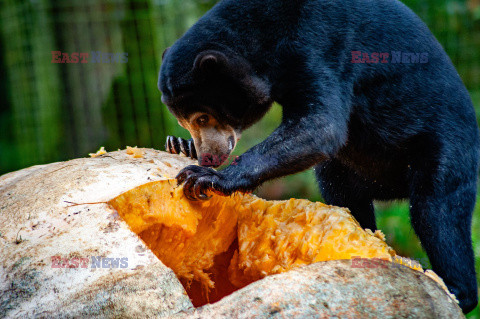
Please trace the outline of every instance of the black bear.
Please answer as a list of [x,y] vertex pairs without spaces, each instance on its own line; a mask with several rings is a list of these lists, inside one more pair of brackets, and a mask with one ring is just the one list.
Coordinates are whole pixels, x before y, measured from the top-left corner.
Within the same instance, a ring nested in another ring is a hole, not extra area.
[[444,279],[448,287],[457,297],[464,312],[472,310],[477,305],[477,290],[471,236],[472,212],[475,204],[479,149],[479,133],[471,98],[449,58],[427,27],[410,9],[397,0],[223,0],[217,4],[164,53],[159,79],[162,100],[182,125],[190,131],[193,139],[188,141],[172,137],[167,138],[167,149],[174,153],[182,152],[204,163],[207,156],[220,157],[218,164],[232,151],[242,131],[258,121],[276,100],[283,108],[282,123],[266,140],[252,148],[235,160],[235,164],[219,171],[203,166],[187,166],[176,177],[184,186],[185,195],[191,199],[207,199],[206,190],[212,190],[225,196],[237,191],[250,192],[265,181],[314,167],[324,199],[329,204],[347,207],[364,228],[376,229],[373,200],[409,199],[412,225],[429,257],[434,271]]

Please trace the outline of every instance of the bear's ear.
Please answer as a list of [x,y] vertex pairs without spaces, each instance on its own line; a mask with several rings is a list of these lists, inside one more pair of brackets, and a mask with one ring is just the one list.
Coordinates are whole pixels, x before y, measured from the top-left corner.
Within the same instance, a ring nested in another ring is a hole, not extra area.
[[228,62],[226,55],[219,51],[211,50],[200,52],[197,56],[194,63],[194,71],[212,71],[219,70],[226,66]]

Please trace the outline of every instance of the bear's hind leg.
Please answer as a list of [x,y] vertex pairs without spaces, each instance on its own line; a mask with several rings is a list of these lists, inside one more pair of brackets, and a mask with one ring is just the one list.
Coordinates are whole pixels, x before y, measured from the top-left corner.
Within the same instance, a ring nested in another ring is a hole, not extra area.
[[[462,310],[466,313],[472,310],[477,304],[477,288],[474,264],[474,257],[471,238],[471,228],[472,212],[474,208],[476,196],[476,176],[467,182],[459,183],[460,179],[456,178],[456,182],[447,183],[445,177],[441,178],[420,172],[414,175],[410,198],[410,210],[412,225],[422,244],[430,260],[433,269],[445,282],[451,292],[455,294],[460,303]],[[451,184],[453,189],[447,189]],[[443,185],[436,185],[441,181]]]

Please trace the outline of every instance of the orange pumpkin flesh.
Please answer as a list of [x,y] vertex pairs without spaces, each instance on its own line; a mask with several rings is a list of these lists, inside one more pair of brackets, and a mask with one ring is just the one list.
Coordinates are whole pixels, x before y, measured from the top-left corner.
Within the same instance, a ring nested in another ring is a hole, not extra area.
[[212,199],[205,201],[189,201],[184,197],[182,187],[176,187],[176,180],[163,180],[142,185],[115,198],[109,202],[121,216],[164,264],[172,269],[180,279],[195,306],[216,301],[238,289],[267,275],[284,272],[295,267],[321,261],[340,259],[350,259],[356,256],[364,258],[379,258],[391,261],[395,253],[381,238],[381,234],[363,230],[346,209],[299,199],[292,199],[284,201],[266,201],[255,196],[238,193],[226,198],[212,193]]

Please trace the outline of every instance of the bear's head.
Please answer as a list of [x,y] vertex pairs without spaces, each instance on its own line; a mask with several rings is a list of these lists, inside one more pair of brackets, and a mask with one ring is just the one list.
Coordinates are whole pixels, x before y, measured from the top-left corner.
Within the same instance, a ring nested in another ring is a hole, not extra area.
[[248,61],[228,48],[218,44],[191,44],[186,41],[178,41],[163,54],[158,86],[162,93],[162,101],[177,119],[180,125],[188,130],[193,138],[199,162],[202,163],[202,153],[225,158],[232,152],[243,131],[263,117],[272,104],[269,83],[257,75]]

